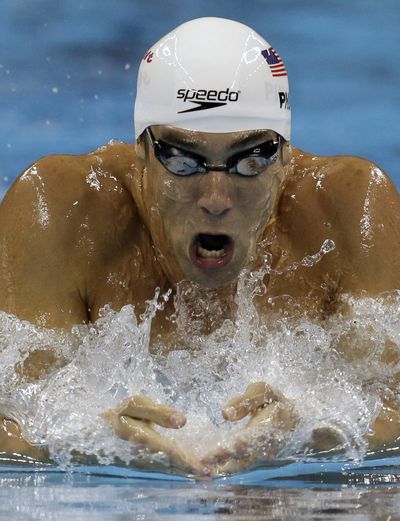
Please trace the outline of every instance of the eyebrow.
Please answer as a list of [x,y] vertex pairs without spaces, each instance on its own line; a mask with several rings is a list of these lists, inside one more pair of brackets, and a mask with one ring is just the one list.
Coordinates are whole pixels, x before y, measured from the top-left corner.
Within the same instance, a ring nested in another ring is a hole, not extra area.
[[[165,136],[161,136],[155,139],[169,145],[174,146],[198,153],[199,153],[198,147],[201,142],[193,142],[192,138],[182,136],[182,137],[167,132]],[[231,144],[230,148],[234,149],[245,150],[254,146],[256,146],[276,138],[275,136],[268,136],[258,133],[236,138]]]

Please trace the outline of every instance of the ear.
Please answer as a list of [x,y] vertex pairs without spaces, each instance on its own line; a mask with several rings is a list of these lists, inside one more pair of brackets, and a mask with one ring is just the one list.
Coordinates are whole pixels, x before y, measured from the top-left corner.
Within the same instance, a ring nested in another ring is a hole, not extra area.
[[281,154],[282,166],[286,166],[290,160],[292,156],[292,149],[291,145],[289,141],[285,141],[282,146]]
[[135,150],[137,157],[143,161],[144,161],[145,157],[145,146],[143,140],[139,138],[136,142],[135,145]]

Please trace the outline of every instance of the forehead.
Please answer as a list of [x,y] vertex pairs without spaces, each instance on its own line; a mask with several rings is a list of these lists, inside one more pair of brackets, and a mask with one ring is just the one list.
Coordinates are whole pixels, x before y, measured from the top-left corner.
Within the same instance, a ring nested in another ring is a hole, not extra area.
[[165,125],[151,126],[156,139],[160,139],[170,144],[179,146],[188,150],[192,150],[208,152],[219,151],[219,152],[240,149],[246,149],[261,143],[267,140],[276,138],[277,134],[271,130],[254,130],[224,133],[212,133],[187,130]]

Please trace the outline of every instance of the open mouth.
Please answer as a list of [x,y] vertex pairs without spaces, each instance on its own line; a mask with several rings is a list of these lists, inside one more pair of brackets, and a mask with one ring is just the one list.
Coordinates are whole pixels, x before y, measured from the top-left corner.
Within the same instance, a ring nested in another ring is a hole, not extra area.
[[234,251],[234,244],[232,239],[228,235],[218,234],[200,233],[194,237],[190,247],[190,257],[193,263],[199,267],[204,268],[219,268],[224,266],[229,263],[232,258]]

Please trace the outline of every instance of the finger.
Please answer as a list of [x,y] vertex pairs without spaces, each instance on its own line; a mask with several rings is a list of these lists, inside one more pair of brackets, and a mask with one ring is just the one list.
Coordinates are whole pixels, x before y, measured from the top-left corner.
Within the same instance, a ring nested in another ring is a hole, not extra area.
[[165,405],[157,403],[145,396],[133,396],[123,401],[114,411],[120,416],[129,416],[138,419],[151,421],[163,427],[177,429],[183,427],[186,422],[186,417],[178,411]]
[[225,463],[225,462],[233,457],[233,451],[228,448],[223,446],[219,446],[206,454],[201,460],[202,463],[207,466],[214,465],[221,465]]
[[234,445],[234,452],[225,455],[225,457],[215,461],[209,465],[213,474],[223,475],[241,472],[248,470],[255,466],[272,460],[276,458],[280,444],[280,439],[263,432],[249,436],[241,436],[236,439]]
[[248,469],[259,457],[258,450],[254,447],[250,450],[250,443],[244,437],[238,436],[234,442],[232,448],[221,447],[210,453],[204,458],[200,460],[210,468],[212,476],[218,475],[218,476],[241,472]]
[[283,394],[273,389],[266,382],[259,382],[249,385],[244,394],[234,398],[229,401],[222,411],[223,417],[229,421],[236,421],[241,419],[247,415],[256,411],[257,409],[273,402],[282,401],[287,401]]
[[271,427],[276,428],[284,431],[288,431],[294,429],[298,421],[298,417],[294,410],[293,404],[286,400],[285,402],[274,402],[257,410],[246,425],[246,428],[262,427],[264,432],[270,432]]
[[248,457],[250,458],[238,459],[230,459],[221,464],[217,464],[212,467],[211,471],[213,476],[224,476],[236,473],[240,473],[251,469],[255,462],[255,457]]
[[[206,454],[201,460],[205,465],[222,465],[230,460],[242,458],[249,455],[249,451],[254,452],[257,448],[257,443],[258,439],[261,439],[259,431],[251,432],[247,430],[243,429],[232,439],[228,445],[219,444],[216,448]],[[269,435],[266,432],[262,439]]]
[[244,429],[237,435],[229,446],[221,446],[206,455],[201,461],[206,465],[210,467],[213,473],[216,472],[222,474],[241,471],[258,462],[270,461],[275,458],[281,444],[281,439],[269,431],[263,428],[259,429]]
[[160,433],[151,428],[151,426],[140,420],[137,420],[128,416],[121,416],[120,421],[121,427],[118,434],[123,438],[133,442],[145,448],[153,453],[161,452],[167,456],[172,464],[187,469],[192,473],[204,475],[208,473],[208,469],[189,451],[184,450],[179,444],[167,438]]

